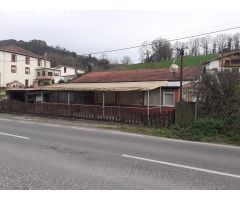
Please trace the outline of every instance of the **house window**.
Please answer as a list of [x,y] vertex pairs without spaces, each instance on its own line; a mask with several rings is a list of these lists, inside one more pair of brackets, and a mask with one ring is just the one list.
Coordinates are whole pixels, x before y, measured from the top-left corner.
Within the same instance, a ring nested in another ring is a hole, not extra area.
[[42,64],[42,60],[40,59],[38,59],[38,66],[41,66]]
[[38,70],[37,75],[37,76],[41,76],[41,74]]
[[46,75],[45,71],[42,71],[42,76],[45,76]]
[[26,79],[25,82],[25,87],[28,87],[29,83],[28,79]]
[[225,66],[230,66],[230,60],[225,60]]
[[120,92],[119,95],[119,104],[122,105],[142,105],[144,100],[144,93],[142,92],[136,91],[133,91],[129,92]]
[[53,72],[48,72],[48,76],[53,76]]
[[[104,95],[105,104],[116,104],[116,93],[114,92],[105,92]],[[96,92],[95,99],[96,103],[101,103],[102,105],[103,101],[103,93],[101,92]]]
[[64,73],[66,73],[67,68],[65,66],[64,69]]
[[173,107],[175,106],[175,93],[173,92],[164,92],[163,95],[163,104],[164,106]]
[[27,67],[25,69],[25,74],[30,74],[30,69],[31,68]]
[[11,61],[13,62],[17,62],[17,55],[13,54],[11,56]]
[[232,72],[237,73],[239,73],[239,68],[235,67],[233,69],[232,67]]
[[11,73],[16,73],[17,71],[17,66],[13,65],[11,67]]
[[54,76],[59,76],[59,72],[55,71],[54,74]]
[[25,59],[25,64],[28,64],[29,66],[30,62],[30,57],[26,56]]

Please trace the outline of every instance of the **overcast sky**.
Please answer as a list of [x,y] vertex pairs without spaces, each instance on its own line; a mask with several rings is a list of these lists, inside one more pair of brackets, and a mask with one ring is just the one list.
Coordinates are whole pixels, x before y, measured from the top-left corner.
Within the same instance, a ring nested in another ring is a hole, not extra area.
[[[141,44],[145,39],[149,41],[158,37],[163,37],[168,39],[177,38],[183,36],[240,25],[240,14],[239,10],[207,10],[203,11],[193,10],[178,10],[126,11],[102,11],[49,11],[5,11],[0,13],[0,22],[1,26],[0,37],[1,40],[10,39],[22,40],[27,41],[33,39],[45,40],[48,45],[58,45],[76,53],[81,54],[131,46]],[[129,55],[134,62],[139,62],[140,55],[138,49],[123,51],[106,54],[111,58],[120,60],[124,55]],[[240,29],[235,31],[240,31]]]

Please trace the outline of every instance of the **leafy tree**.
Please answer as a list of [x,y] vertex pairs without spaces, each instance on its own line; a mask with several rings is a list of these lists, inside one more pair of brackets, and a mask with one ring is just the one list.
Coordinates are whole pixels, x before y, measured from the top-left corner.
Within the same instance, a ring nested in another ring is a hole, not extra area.
[[167,40],[162,38],[158,38],[158,39],[152,41],[152,45],[151,46],[152,50],[152,54],[151,57],[154,62],[158,62],[163,60],[170,59],[172,56],[172,52],[171,43]]
[[200,112],[204,115],[210,115],[218,117],[225,117],[233,115],[240,112],[240,77],[238,72],[221,71],[213,74],[205,74],[202,78],[200,82],[198,92],[199,90],[199,98],[201,105]]

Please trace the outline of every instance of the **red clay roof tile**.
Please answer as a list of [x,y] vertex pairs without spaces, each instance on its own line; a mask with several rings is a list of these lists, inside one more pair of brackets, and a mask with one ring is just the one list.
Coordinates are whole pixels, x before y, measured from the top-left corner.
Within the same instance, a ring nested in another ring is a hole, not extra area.
[[[168,70],[170,69],[162,68],[160,69],[150,69],[128,70],[122,71],[100,72],[91,72],[84,75],[73,80],[72,81],[72,82],[77,83],[95,83],[100,82],[98,83],[109,82],[129,82],[150,81],[160,81],[162,80],[175,81],[180,79],[180,69],[174,76],[173,73]],[[183,80],[197,80],[198,76],[198,68],[196,67],[185,67],[183,70]]]

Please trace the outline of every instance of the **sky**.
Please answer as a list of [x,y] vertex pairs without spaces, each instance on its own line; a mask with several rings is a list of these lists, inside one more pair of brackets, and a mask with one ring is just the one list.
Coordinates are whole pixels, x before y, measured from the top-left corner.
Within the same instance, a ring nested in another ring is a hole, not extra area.
[[[88,8],[85,4],[86,10],[79,6],[74,7],[74,0],[69,0],[68,3],[62,4],[62,7],[50,6],[46,9],[46,5],[37,9],[33,7],[20,6],[10,10],[8,4],[3,7],[0,13],[0,21],[1,27],[0,36],[0,40],[11,39],[22,40],[27,41],[33,39],[45,40],[48,45],[58,45],[78,54],[84,54],[132,46],[139,45],[144,41],[150,41],[159,37],[170,39],[216,30],[237,26],[240,26],[240,14],[239,9],[227,10],[223,7],[218,9],[199,9],[199,10],[188,8],[177,9],[174,7],[164,7],[159,6],[159,11],[155,8],[146,10],[142,8],[134,10],[132,9],[134,4],[129,4],[129,8],[125,5],[127,9],[119,7],[123,10],[118,10],[113,6],[112,8],[100,6],[93,9]],[[107,53],[106,56],[111,59],[120,61],[123,56],[130,56],[134,63],[140,62],[140,57],[139,48],[130,50],[114,52],[115,53]],[[93,56],[101,57],[102,53]],[[240,33],[240,28],[234,31]],[[147,0],[149,5],[151,0]]]

